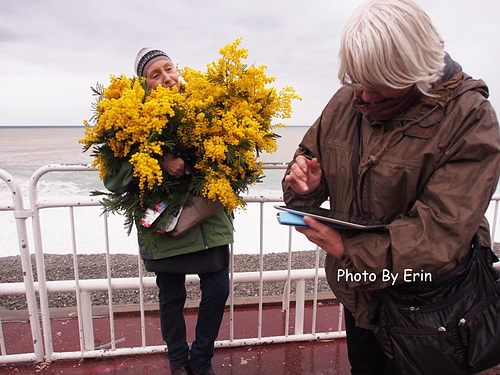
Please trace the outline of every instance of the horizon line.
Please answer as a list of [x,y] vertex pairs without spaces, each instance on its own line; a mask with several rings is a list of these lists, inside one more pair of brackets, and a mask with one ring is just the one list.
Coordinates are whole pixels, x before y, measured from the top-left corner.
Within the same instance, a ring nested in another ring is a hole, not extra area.
[[[86,126],[84,125],[51,125],[37,124],[35,125],[0,125],[0,128],[34,128],[38,127],[53,128],[63,128],[63,127],[67,128],[71,127],[72,128],[83,128]],[[308,127],[311,125],[299,125],[296,124],[292,125],[285,125],[285,127]]]

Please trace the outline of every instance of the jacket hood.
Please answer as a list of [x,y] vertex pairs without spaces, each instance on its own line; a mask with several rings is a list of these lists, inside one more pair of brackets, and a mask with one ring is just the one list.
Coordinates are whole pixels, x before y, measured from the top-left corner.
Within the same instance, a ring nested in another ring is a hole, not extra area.
[[462,72],[462,68],[460,64],[452,59],[450,55],[449,54],[445,52],[445,59],[444,57],[445,66],[443,69],[442,77],[440,81],[445,82],[449,81],[452,77],[461,72]]
[[420,109],[424,115],[429,110],[437,106],[445,108],[449,102],[466,92],[474,90],[480,92],[485,98],[489,98],[489,91],[487,86],[484,81],[474,79],[463,72],[460,64],[453,60],[449,54],[445,52],[445,66],[443,70],[442,77],[439,83],[432,91],[433,96],[423,96],[421,99]]

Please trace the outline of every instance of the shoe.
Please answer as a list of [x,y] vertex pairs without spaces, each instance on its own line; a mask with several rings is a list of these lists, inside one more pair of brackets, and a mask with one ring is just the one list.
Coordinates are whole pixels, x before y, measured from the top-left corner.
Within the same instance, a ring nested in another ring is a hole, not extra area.
[[211,368],[209,372],[200,372],[190,365],[189,366],[189,371],[190,371],[192,375],[216,375],[212,368]]
[[187,367],[179,367],[171,364],[169,365],[170,369],[171,375],[190,375],[190,373]]

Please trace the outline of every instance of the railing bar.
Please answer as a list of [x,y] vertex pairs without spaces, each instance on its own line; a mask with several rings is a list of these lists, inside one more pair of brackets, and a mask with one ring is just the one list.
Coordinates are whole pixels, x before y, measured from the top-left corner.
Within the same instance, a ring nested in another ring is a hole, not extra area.
[[36,189],[30,184],[29,192],[30,196],[30,202],[33,209],[33,216],[32,223],[34,243],[37,274],[37,281],[40,304],[40,309],[43,331],[43,337],[45,352],[45,361],[50,362],[52,361],[53,349],[53,345],[49,310],[46,279],[46,274],[43,248],[41,235],[40,214],[37,205]]
[[110,252],[109,239],[108,216],[107,214],[103,215],[104,224],[105,246],[106,262],[106,266],[108,293],[109,320],[110,328],[111,350],[116,350],[116,344],[115,327],[114,320],[113,297],[113,290],[111,282],[112,276],[111,269]]
[[[217,348],[226,348],[247,346],[258,345],[275,344],[291,342],[300,342],[316,340],[318,341],[325,340],[332,340],[346,337],[345,331],[341,332],[328,332],[321,334],[311,335],[313,334],[292,335],[287,338],[280,336],[271,336],[260,339],[253,338],[247,339],[240,339],[232,341],[224,340],[216,341],[214,346]],[[136,350],[132,348],[120,348],[115,351],[99,350],[95,350],[91,352],[82,353],[78,352],[59,352],[54,354],[54,359],[61,360],[65,359],[82,358],[111,357],[142,354],[156,354],[165,352],[165,346],[151,346],[144,349]]]
[[27,219],[32,216],[31,210],[25,210],[24,207],[23,195],[18,183],[9,173],[0,169],[0,177],[8,186],[12,194],[13,207],[10,208],[14,215],[16,225],[19,251],[21,261],[27,306],[29,314],[29,318],[35,356],[38,362],[43,361],[44,354],[43,341],[38,311],[30,251],[27,228]]
[[4,338],[2,321],[0,315],[0,347],[1,355],[0,357],[5,357],[7,354],[5,343],[5,338]]
[[229,339],[230,341],[234,340],[234,285],[235,287],[234,278],[234,243],[230,243],[230,291],[229,322]]
[[314,335],[316,333],[317,311],[318,298],[319,278],[319,255],[321,250],[319,246],[316,246],[315,257],[315,264],[314,287],[313,309],[312,314],[312,328],[311,330]]
[[285,318],[285,331],[284,333],[285,337],[288,337],[290,329],[290,316],[291,302],[290,304],[291,298],[291,269],[292,241],[292,226],[288,230],[288,247],[287,270],[287,276],[285,292],[286,303]]
[[[60,293],[75,292],[75,284],[74,280],[64,280],[62,281],[51,281],[47,282],[47,290],[51,293]],[[115,278],[111,279],[113,289],[119,290],[139,288],[139,277],[133,277],[131,278]],[[80,280],[80,289],[90,291],[107,291],[107,279],[90,279],[88,280]],[[19,295],[25,293],[24,283],[20,283],[0,284],[0,295],[4,295],[15,294]],[[259,271],[254,272],[235,272],[234,279],[236,283],[259,283]],[[274,271],[265,271],[262,276],[263,280],[267,282],[287,281],[288,270],[276,270]],[[292,281],[304,278],[314,278],[315,269],[292,270],[291,277]],[[155,277],[144,277],[145,288],[156,288]],[[199,279],[193,275],[189,275],[186,280],[192,285],[199,285]],[[39,290],[39,284],[35,282],[35,288]],[[11,289],[15,289],[14,293],[7,293]],[[325,279],[324,271],[320,277]],[[500,265],[500,262],[494,264]]]
[[70,223],[71,232],[73,264],[74,270],[76,298],[77,304],[78,325],[79,331],[79,337],[81,353],[85,351],[85,340],[84,321],[83,323],[84,315],[82,309],[81,291],[80,287],[79,270],[77,255],[76,236],[75,228],[74,211],[73,207],[69,207]]
[[338,328],[337,332],[341,333],[342,331],[343,313],[344,308],[342,304],[340,302],[339,305],[339,315],[338,324]]
[[258,338],[262,338],[263,311],[263,277],[262,279],[263,271],[263,247],[264,249],[263,242],[263,235],[264,231],[263,220],[263,201],[259,205],[260,223],[259,227],[260,231],[259,236],[259,253],[260,257],[259,262],[259,296],[258,319]]
[[496,230],[497,218],[499,206],[499,200],[495,200],[494,209],[493,220],[492,231],[491,240],[492,246],[493,246],[496,234]]
[[142,348],[146,347],[146,332],[145,313],[144,290],[144,278],[142,266],[142,259],[139,253],[137,256],[138,263],[139,283],[140,312],[141,326],[141,340]]
[[296,290],[295,291],[296,298],[295,309],[295,322],[294,335],[303,334],[304,329],[305,311],[305,279],[300,279],[295,282],[295,286]]
[[23,353],[23,354],[1,355],[0,356],[0,364],[25,363],[32,362],[40,362],[40,361],[35,353]]

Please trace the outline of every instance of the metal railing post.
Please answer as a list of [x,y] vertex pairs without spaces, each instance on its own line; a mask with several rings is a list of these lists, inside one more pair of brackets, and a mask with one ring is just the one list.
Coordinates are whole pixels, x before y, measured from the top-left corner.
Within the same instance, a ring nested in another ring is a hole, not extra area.
[[305,279],[301,279],[296,281],[296,292],[295,315],[295,335],[299,335],[303,334],[304,330],[305,310]]
[[[23,279],[25,287],[28,311],[31,331],[34,349],[34,355],[37,362],[43,361],[44,357],[44,350],[42,338],[42,334],[38,312],[36,297],[36,293],[31,262],[27,226],[26,222],[28,218],[33,216],[32,210],[25,210],[24,205],[22,192],[18,184],[10,174],[0,168],[0,178],[4,180],[11,190],[13,203],[13,211],[16,224],[18,239],[19,251],[23,274]],[[5,347],[3,346],[2,354],[5,354]],[[4,342],[2,337],[2,345]]]
[[92,312],[91,293],[85,290],[80,292],[81,313],[78,317],[81,321],[81,336],[83,336],[83,345],[82,350],[87,351],[94,350],[95,346],[94,337],[93,323],[92,318]]

